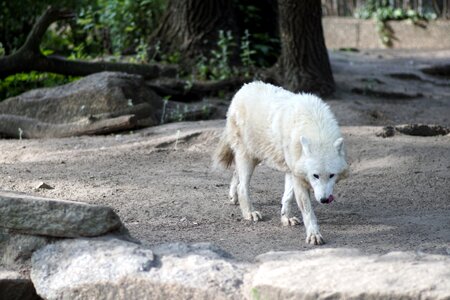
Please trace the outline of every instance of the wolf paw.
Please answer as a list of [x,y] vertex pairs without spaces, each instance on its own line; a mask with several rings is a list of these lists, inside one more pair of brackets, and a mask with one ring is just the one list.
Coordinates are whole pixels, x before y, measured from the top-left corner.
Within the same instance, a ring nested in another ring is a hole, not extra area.
[[323,238],[320,233],[311,233],[310,235],[309,233],[306,239],[306,243],[313,245],[321,245],[325,243],[324,239]]
[[238,196],[236,195],[234,196],[230,196],[230,202],[228,202],[232,205],[237,205],[238,203]]
[[292,217],[290,218],[286,216],[281,216],[281,222],[283,226],[295,226],[300,224],[300,220],[296,217]]
[[262,220],[262,216],[260,212],[258,211],[252,211],[248,213],[247,214],[245,217],[246,220],[254,221],[256,222]]

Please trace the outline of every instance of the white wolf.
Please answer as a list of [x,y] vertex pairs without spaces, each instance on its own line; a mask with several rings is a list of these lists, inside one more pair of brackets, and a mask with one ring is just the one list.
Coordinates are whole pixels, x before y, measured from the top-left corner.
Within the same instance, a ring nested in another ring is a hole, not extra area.
[[230,197],[233,204],[239,203],[244,219],[259,221],[262,217],[260,212],[255,210],[249,197],[249,183],[255,167],[261,162],[285,173],[285,190],[282,198],[281,219],[283,226],[296,225],[300,221],[290,212],[294,197],[300,209],[306,229],[306,243],[317,244],[324,244],[310,200],[310,189],[314,190],[315,199],[321,203],[331,203],[334,199],[332,192],[336,181],[346,173],[347,166],[343,141],[337,122],[329,107],[320,98],[310,94],[295,94],[281,88],[261,82],[254,82],[245,85],[236,93],[228,110],[226,127],[213,158],[216,165],[228,167],[234,162],[235,168],[230,186]]

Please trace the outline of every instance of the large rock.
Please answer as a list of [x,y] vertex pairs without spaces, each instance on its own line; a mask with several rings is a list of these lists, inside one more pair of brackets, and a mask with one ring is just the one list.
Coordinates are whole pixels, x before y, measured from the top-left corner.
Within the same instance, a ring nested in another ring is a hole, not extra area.
[[155,255],[147,248],[131,243],[108,238],[94,238],[92,239],[83,239],[67,240],[46,246],[33,254],[31,278],[39,295],[46,299],[227,299],[241,299],[240,287],[245,269],[243,265],[239,265],[227,259],[222,258],[221,253],[204,245],[189,247],[180,245],[159,247],[157,251],[160,255]]
[[42,299],[37,295],[32,283],[29,278],[17,272],[0,269],[0,300],[37,300]]
[[0,228],[0,265],[12,270],[19,271],[23,274],[28,274],[31,267],[31,256],[33,252],[48,244],[54,239],[43,236],[36,236],[12,233]]
[[0,114],[5,114],[23,116],[48,123],[69,123],[95,115],[109,114],[113,116],[137,113],[132,109],[139,104],[148,104],[149,109],[144,111],[147,115],[138,117],[148,119],[149,124],[160,123],[156,113],[162,106],[163,102],[159,96],[146,86],[142,77],[123,73],[103,72],[87,76],[77,81],[57,87],[36,89],[0,102]]
[[270,253],[257,257],[260,263],[258,267],[245,276],[245,294],[248,299],[450,299],[450,257],[433,255],[418,255],[411,253],[394,252],[384,255],[364,255],[356,250],[338,249],[318,249],[305,252],[278,252]]
[[4,191],[0,191],[0,228],[7,228],[21,233],[59,237],[87,237],[103,235],[110,232],[119,230],[123,227],[120,219],[111,208],[103,206],[98,206],[77,202],[51,199]]

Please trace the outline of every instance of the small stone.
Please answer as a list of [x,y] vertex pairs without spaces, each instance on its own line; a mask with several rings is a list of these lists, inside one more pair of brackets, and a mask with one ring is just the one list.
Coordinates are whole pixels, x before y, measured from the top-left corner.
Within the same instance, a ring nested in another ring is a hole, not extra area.
[[40,189],[54,189],[54,187],[53,187],[48,184],[44,182],[40,182],[36,187],[35,189],[37,190]]
[[385,138],[394,136],[395,134],[395,127],[391,126],[385,126],[382,131],[376,134],[376,136]]

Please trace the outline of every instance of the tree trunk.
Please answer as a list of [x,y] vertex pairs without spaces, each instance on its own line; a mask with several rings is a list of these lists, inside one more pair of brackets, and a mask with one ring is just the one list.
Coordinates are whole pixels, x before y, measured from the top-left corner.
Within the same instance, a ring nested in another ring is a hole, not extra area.
[[288,89],[295,92],[307,92],[316,93],[324,96],[329,95],[334,92],[335,86],[327,51],[324,40],[321,18],[321,2],[316,0],[305,0],[301,1],[293,0],[278,0],[279,18],[280,35],[282,51],[280,62],[283,80],[283,86]]
[[150,39],[150,43],[154,45],[158,44],[161,52],[167,54],[180,53],[182,60],[187,62],[201,55],[209,57],[211,49],[215,47],[217,43],[219,34],[219,30],[236,32],[235,27],[233,1],[225,0],[169,0],[167,11],[163,18],[161,24]]

